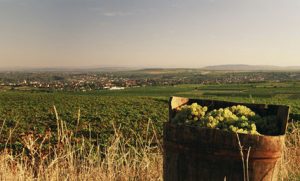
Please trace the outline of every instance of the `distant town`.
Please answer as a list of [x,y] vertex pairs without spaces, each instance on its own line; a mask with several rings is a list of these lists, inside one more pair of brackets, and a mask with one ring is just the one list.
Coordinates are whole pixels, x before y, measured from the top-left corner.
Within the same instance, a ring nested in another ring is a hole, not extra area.
[[268,82],[296,81],[300,81],[300,72],[281,72],[259,71],[247,72],[213,71],[190,69],[142,69],[144,70],[108,72],[60,72],[48,71],[42,72],[0,72],[0,90],[43,90],[80,91],[85,92],[95,90],[121,90],[126,88],[152,86],[164,85],[193,84],[230,84],[235,83]]

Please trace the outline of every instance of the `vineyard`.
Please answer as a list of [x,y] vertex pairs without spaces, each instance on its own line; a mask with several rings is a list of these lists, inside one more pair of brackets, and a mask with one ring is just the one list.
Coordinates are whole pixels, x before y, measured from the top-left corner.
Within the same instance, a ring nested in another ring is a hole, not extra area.
[[[0,124],[3,125],[3,132],[1,136],[1,143],[5,143],[10,130],[14,129],[14,135],[30,131],[43,132],[48,129],[56,130],[56,118],[53,106],[56,107],[59,117],[66,122],[69,129],[78,131],[78,135],[82,135],[86,137],[92,137],[94,141],[104,144],[112,133],[112,124],[118,125],[129,137],[134,133],[144,134],[148,120],[152,120],[160,136],[162,133],[162,123],[168,119],[168,98],[173,95],[209,99],[243,102],[291,105],[291,112],[295,114],[300,113],[300,84],[292,83],[265,83],[263,84],[201,85],[187,85],[150,87],[136,88],[114,91],[95,91],[86,93],[76,92],[46,92],[24,91],[6,91],[0,92]],[[17,142],[17,137],[12,136],[12,142]]]
[[[58,93],[59,94],[31,93],[14,93],[2,94],[1,107],[1,115],[2,125],[5,120],[2,142],[5,142],[10,129],[16,127],[15,131],[15,135],[25,132],[32,131],[41,133],[48,129],[55,130],[57,126],[55,113],[53,107],[54,104],[60,118],[66,122],[69,129],[78,131],[78,135],[86,137],[91,137],[99,143],[104,144],[113,132],[112,124],[116,125],[130,137],[133,134],[143,132],[149,120],[153,120],[157,128],[161,128],[162,124],[167,118],[167,108],[165,100],[156,98],[138,97],[133,98],[127,97],[118,97],[90,95],[70,95]],[[13,142],[17,141],[13,136]]]
[[[17,152],[24,148],[24,141],[22,135],[32,134],[37,135],[45,134],[50,131],[54,134],[50,142],[57,144],[60,139],[57,134],[58,120],[62,120],[64,129],[73,131],[72,139],[87,139],[91,145],[98,145],[102,149],[111,144],[111,138],[116,135],[116,129],[128,145],[134,146],[142,145],[147,143],[150,147],[155,147],[159,145],[162,137],[162,123],[168,120],[168,98],[173,95],[188,97],[243,102],[275,104],[291,105],[291,112],[297,116],[300,112],[300,83],[262,83],[258,84],[197,85],[196,85],[160,86],[133,88],[123,90],[111,91],[107,90],[86,92],[65,92],[61,91],[45,92],[40,92],[32,90],[24,91],[4,91],[0,92],[0,125],[2,125],[0,138],[1,148],[9,148]],[[293,129],[297,129],[297,124],[293,124]],[[149,143],[149,139],[154,137],[157,139],[151,139]],[[140,142],[137,144],[137,137]]]

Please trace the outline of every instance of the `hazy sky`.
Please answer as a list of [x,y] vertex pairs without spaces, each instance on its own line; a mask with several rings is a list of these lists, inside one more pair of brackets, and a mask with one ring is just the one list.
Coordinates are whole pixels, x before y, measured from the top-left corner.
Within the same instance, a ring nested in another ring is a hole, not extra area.
[[105,0],[0,0],[0,68],[18,66],[24,67],[73,66],[136,66],[164,67],[168,66],[177,67],[198,67],[219,64],[261,64],[290,66],[291,65],[300,65],[300,0],[294,0]]

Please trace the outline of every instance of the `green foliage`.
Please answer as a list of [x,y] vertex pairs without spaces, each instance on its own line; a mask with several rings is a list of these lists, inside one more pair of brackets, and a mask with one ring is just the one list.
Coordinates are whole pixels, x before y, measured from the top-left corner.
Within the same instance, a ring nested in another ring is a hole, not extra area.
[[[33,131],[42,132],[50,127],[55,133],[56,127],[56,118],[53,109],[53,104],[57,108],[60,119],[64,120],[67,124],[68,129],[76,130],[78,110],[80,109],[80,118],[77,136],[79,137],[83,136],[88,137],[91,135],[93,140],[105,144],[107,140],[113,132],[113,123],[116,127],[120,127],[123,132],[122,135],[130,137],[134,132],[142,133],[146,138],[147,134],[147,124],[148,120],[152,120],[160,138],[162,135],[162,124],[168,120],[168,100],[169,96],[181,96],[193,98],[222,100],[226,101],[290,105],[293,114],[293,118],[297,119],[297,114],[300,113],[300,100],[298,95],[300,95],[300,84],[295,84],[291,82],[285,83],[268,83],[234,84],[204,85],[197,84],[166,86],[157,86],[133,88],[117,91],[111,91],[107,90],[86,92],[69,92],[59,91],[55,92],[23,91],[0,91],[0,127],[4,122],[4,126],[0,138],[0,143],[5,143],[10,131],[15,128],[12,142],[17,139],[17,135],[23,132]],[[195,112],[190,122],[193,123],[195,119],[199,119],[203,116],[198,109],[199,115]],[[229,111],[240,116],[241,111],[238,107]],[[238,125],[230,128],[223,124],[219,124],[224,129],[230,129],[235,130]],[[257,125],[258,132],[262,132],[267,128]],[[210,127],[214,127],[214,121],[208,121]],[[274,123],[270,117],[266,124]],[[240,121],[241,126],[245,125]],[[209,117],[205,119],[209,120]]]
[[[31,131],[42,132],[50,128],[54,133],[57,127],[56,117],[52,105],[56,106],[59,118],[63,120],[67,123],[67,128],[71,130],[77,130],[77,137],[83,136],[88,138],[91,134],[93,141],[106,145],[107,140],[114,132],[113,124],[120,129],[124,137],[131,137],[134,133],[147,137],[147,125],[149,120],[152,121],[159,135],[162,135],[162,124],[167,120],[168,110],[166,99],[145,97],[135,97],[133,98],[128,96],[120,97],[92,95],[88,95],[67,93],[41,93],[19,92],[8,92],[4,93],[0,93],[0,124],[4,123],[4,128],[0,137],[0,142],[5,143],[10,131],[15,128],[12,142],[16,141],[20,133]],[[79,123],[77,129],[78,111],[80,108],[80,114]]]

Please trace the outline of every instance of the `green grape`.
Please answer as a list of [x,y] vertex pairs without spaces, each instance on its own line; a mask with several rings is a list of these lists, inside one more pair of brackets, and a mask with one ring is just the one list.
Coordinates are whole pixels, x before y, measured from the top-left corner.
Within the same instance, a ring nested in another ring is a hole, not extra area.
[[193,124],[197,122],[202,118],[204,117],[207,110],[208,110],[207,107],[203,107],[196,103],[194,103],[190,105],[184,105],[176,109],[176,114],[172,122],[179,123]]
[[230,107],[230,110],[235,114],[238,116],[252,117],[255,116],[255,112],[254,112],[249,108],[245,106],[241,105],[236,105],[238,106],[234,106]]
[[238,133],[249,134],[260,135],[260,133],[271,135],[279,132],[278,126],[276,121],[276,117],[272,116],[262,117],[257,114],[247,107],[246,106],[238,105],[230,107],[215,109],[209,112],[207,107],[203,107],[197,104],[198,103],[194,103],[190,105],[185,105],[180,107],[176,110],[176,114],[173,120],[174,123],[185,124],[191,124],[199,127],[208,128],[213,128],[225,131],[233,132]]

